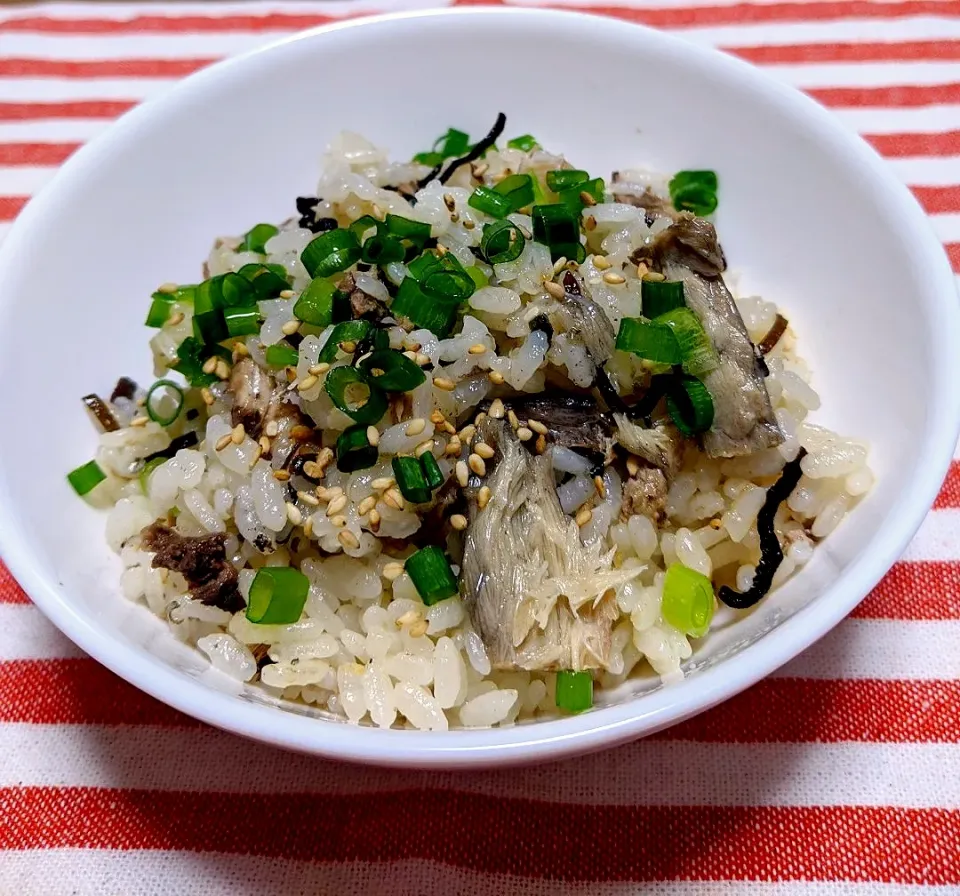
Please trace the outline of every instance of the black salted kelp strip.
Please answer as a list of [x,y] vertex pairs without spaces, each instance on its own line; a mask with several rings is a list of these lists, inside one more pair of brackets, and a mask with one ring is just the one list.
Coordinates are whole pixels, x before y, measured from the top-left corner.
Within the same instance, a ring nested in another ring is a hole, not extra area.
[[504,131],[507,117],[501,112],[498,116],[494,125],[487,135],[474,145],[468,154],[451,162],[444,172],[440,173],[443,168],[444,162],[440,163],[423,178],[417,182],[418,188],[422,188],[436,177],[442,183],[446,183],[455,171],[464,164],[468,164],[480,158],[491,148]]
[[745,592],[738,592],[728,586],[721,587],[718,592],[718,599],[728,606],[737,609],[747,609],[757,604],[769,591],[775,574],[784,556],[774,526],[774,518],[781,503],[789,497],[802,475],[801,462],[806,453],[805,449],[801,448],[795,460],[786,464],[778,481],[768,489],[764,505],[758,514],[757,523],[761,549],[761,559],[757,566],[752,586]]
[[778,313],[773,324],[768,332],[758,344],[757,347],[762,355],[769,354],[776,346],[789,325],[787,319]]

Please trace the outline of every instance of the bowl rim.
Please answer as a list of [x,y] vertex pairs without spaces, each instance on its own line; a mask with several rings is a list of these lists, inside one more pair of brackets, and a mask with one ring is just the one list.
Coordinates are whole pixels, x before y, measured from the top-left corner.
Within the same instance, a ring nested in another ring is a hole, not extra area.
[[[490,767],[556,759],[610,746],[662,729],[712,707],[768,675],[829,631],[861,601],[903,552],[928,512],[950,463],[960,430],[960,402],[949,402],[949,384],[960,381],[960,358],[954,350],[960,338],[960,310],[954,277],[943,250],[918,202],[870,147],[806,95],[738,59],[668,33],[610,17],[556,9],[467,6],[351,18],[296,33],[219,62],[184,79],[159,96],[141,103],[76,152],[19,216],[0,249],[0,283],[15,266],[19,248],[56,208],[60,185],[85,176],[101,155],[133,134],[139,124],[177,105],[183,95],[223,83],[253,60],[292,44],[349,29],[377,27],[408,19],[536,18],[553,28],[590,28],[597,38],[620,39],[627,29],[685,54],[707,70],[713,70],[772,101],[861,169],[901,218],[903,238],[924,267],[928,295],[938,318],[934,334],[936,375],[929,432],[920,447],[916,476],[901,489],[893,512],[869,550],[851,562],[840,579],[792,617],[731,657],[675,685],[582,715],[503,728],[430,732],[381,729],[329,722],[220,694],[198,679],[186,676],[144,651],[105,633],[58,595],[52,575],[42,568],[18,531],[12,501],[0,499],[0,551],[13,575],[45,615],[85,652],[135,687],[193,718],[261,742],[329,758],[393,767]],[[9,499],[4,479],[0,476],[0,496]]]

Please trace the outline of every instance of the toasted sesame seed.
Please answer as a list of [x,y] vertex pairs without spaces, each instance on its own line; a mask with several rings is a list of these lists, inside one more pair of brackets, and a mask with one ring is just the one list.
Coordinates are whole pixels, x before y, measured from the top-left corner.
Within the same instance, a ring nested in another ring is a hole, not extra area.
[[329,519],[331,523],[335,528],[342,529],[347,525],[347,518],[343,515],[337,515]]
[[426,453],[431,452],[435,444],[434,439],[428,439],[421,443],[415,448],[414,455],[418,458]]
[[133,418],[130,423],[130,426],[138,428],[145,427],[149,421],[149,417],[141,415]]
[[585,191],[581,191],[579,195],[580,199],[586,207],[592,207],[597,204],[596,199],[589,193]]
[[183,312],[177,311],[170,316],[166,322],[167,326],[176,326],[183,322],[185,316]]
[[538,454],[541,454],[545,452],[547,446],[546,439],[545,435],[538,435],[535,445],[535,449]]
[[464,218],[462,223],[463,229],[470,231],[475,229],[475,223],[472,219],[468,218]]
[[602,476],[596,475],[593,480],[597,494],[602,499],[606,499],[606,487]]
[[368,525],[372,532],[376,532],[379,530],[381,518],[379,511],[374,509],[369,512]]
[[318,454],[316,462],[322,471],[334,460],[334,450],[328,447],[324,447]]
[[527,426],[520,426],[517,431],[517,436],[519,440],[523,442],[532,439],[533,433]]
[[460,220],[460,216],[458,212],[454,211],[449,214],[449,219],[452,223],[457,224]]
[[594,231],[597,225],[596,220],[594,216],[590,215],[584,219],[584,229],[588,232]]
[[315,376],[321,375],[330,369],[330,364],[326,362],[322,362],[308,367],[308,374]]
[[479,162],[481,163],[476,163],[471,166],[472,173],[475,178],[479,178],[489,170],[489,163],[485,162]]
[[487,347],[482,343],[476,343],[470,347],[468,351],[470,355],[471,354],[477,355],[485,353],[487,351]]
[[620,285],[625,283],[625,278],[621,275],[611,271],[604,273],[602,278],[607,284],[614,285]]
[[396,488],[392,487],[386,491],[383,497],[384,503],[396,509],[402,510],[404,507],[404,499],[400,491]]
[[593,264],[596,269],[603,271],[609,269],[612,265],[605,255],[594,255],[593,260]]
[[408,436],[415,436],[421,434],[424,430],[426,426],[426,421],[422,418],[415,418],[406,425],[404,432]]
[[265,436],[261,436],[258,443],[263,453],[267,453],[271,451],[271,443],[269,439]]
[[526,422],[528,427],[535,432],[542,435],[546,435],[549,431],[547,426],[538,420],[531,419]]
[[718,518],[713,518],[715,519],[711,519],[709,524],[711,528],[715,530],[719,530],[722,526],[722,520]]
[[654,271],[649,271],[644,275],[643,279],[653,282],[661,282],[666,279],[664,274]]
[[565,295],[565,290],[560,284],[551,280],[543,283],[544,288],[549,294],[555,298],[562,299]]
[[289,471],[282,469],[278,469],[273,471],[273,477],[278,481],[284,482],[290,480],[290,475]]
[[[411,625],[422,619],[422,614],[417,610],[413,609],[407,611],[399,617],[396,621],[397,626],[401,628]],[[384,570],[384,574],[386,577],[386,573]]]
[[158,287],[157,291],[167,294],[172,294],[177,292],[178,288],[178,284],[171,282],[165,282]]
[[576,524],[580,527],[582,527],[588,523],[592,518],[592,510],[588,507],[582,507],[577,513],[575,518]]
[[[399,577],[404,571],[404,565],[399,562],[387,562],[382,571],[382,576],[389,581],[392,581]],[[403,624],[408,624],[418,618],[420,618],[420,614],[416,610],[411,610],[397,621]],[[414,618],[403,620],[410,614],[414,614]]]
[[450,517],[450,524],[454,530],[461,531],[467,527],[468,522],[465,516],[461,514],[455,514]]
[[455,434],[457,431],[455,426],[449,421],[445,421],[442,426],[443,431],[451,435]]
[[461,460],[455,464],[455,473],[458,482],[461,487],[466,487],[469,481],[469,470],[467,464]]
[[365,515],[375,507],[377,502],[377,498],[371,495],[363,499],[358,506],[357,511],[360,516]]
[[239,423],[231,430],[231,438],[234,444],[238,445],[242,444],[247,435],[243,424]]
[[311,506],[318,506],[320,502],[318,498],[312,493],[305,491],[298,491],[298,499]]
[[486,412],[480,412],[475,418],[473,427],[471,430],[471,438],[477,427],[481,425],[487,419],[488,415]]
[[486,466],[484,460],[476,453],[469,454],[468,463],[470,470],[479,476],[484,476],[486,473]]
[[273,438],[277,436],[279,432],[279,423],[275,420],[270,420],[266,425],[264,432],[268,437]]
[[346,495],[340,495],[329,502],[326,512],[327,517],[332,517],[344,510],[348,503],[348,499]]
[[303,475],[311,479],[319,479],[323,477],[324,472],[323,468],[314,461],[307,461],[303,463],[302,468]]
[[411,350],[407,350],[402,352],[403,356],[410,360],[415,362],[417,355],[415,351]]
[[327,488],[319,485],[315,490],[318,497],[322,500],[330,501],[344,494],[343,488],[338,486]]
[[575,272],[579,270],[579,263],[574,260],[569,260],[566,266],[567,270],[572,271],[570,272]]
[[220,359],[214,355],[207,359],[202,366],[202,372],[206,374],[212,374],[216,371],[217,364]]
[[455,198],[452,194],[446,193],[443,196],[443,200],[446,207],[448,211],[453,212],[456,207],[456,202]]
[[507,409],[507,417],[508,421],[513,429],[516,430],[520,425],[519,420],[516,414],[512,409]]
[[312,536],[314,523],[312,517],[308,517],[305,521],[303,525],[303,529],[304,533],[308,538]]
[[428,355],[417,352],[415,362],[419,367],[424,367],[432,363],[431,359]]
[[380,437],[380,433],[376,426],[367,426],[366,435],[369,445],[376,446],[379,444]]
[[339,343],[339,348],[347,354],[351,354],[355,352],[357,347],[354,341],[347,340]]
[[207,406],[211,406],[215,403],[215,399],[212,392],[206,387],[201,388],[201,395],[202,399]]
[[381,477],[373,480],[371,486],[374,490],[379,491],[386,490],[396,483],[392,477]]
[[319,378],[314,375],[309,375],[299,382],[298,387],[298,391],[304,392],[316,386],[319,382]]
[[491,404],[488,412],[490,417],[494,419],[502,419],[505,415],[505,408],[501,399],[495,399]]
[[637,266],[637,274],[638,278],[643,279],[649,271],[648,267],[644,262],[640,262]]
[[493,383],[497,385],[504,383],[504,376],[500,372],[495,370],[490,370],[487,375],[489,380]]
[[438,243],[437,247],[437,252],[439,257],[445,256],[450,250],[444,245]]
[[456,387],[451,379],[444,377],[435,377],[433,380],[433,385],[437,388],[443,391],[453,391]]
[[434,409],[431,413],[430,417],[430,421],[436,425],[440,425],[444,423],[446,419],[442,411],[438,409]]
[[288,520],[295,526],[302,524],[303,518],[301,513],[294,503],[286,502],[286,511]]
[[373,216],[382,219],[386,216],[382,208],[378,204],[373,204],[372,207]]
[[407,630],[410,636],[415,638],[424,636],[427,632],[429,626],[426,620],[421,619],[410,626]]
[[228,433],[223,436],[219,438],[215,444],[215,450],[219,452],[228,446],[231,442],[231,434]]
[[487,486],[483,486],[479,491],[477,500],[479,509],[482,510],[487,506],[492,495],[491,489]]
[[628,455],[626,462],[626,466],[629,476],[634,477],[636,476],[640,469],[640,465],[638,459],[633,455]]
[[567,258],[565,256],[561,256],[554,264],[553,268],[554,274],[558,273],[563,269],[567,262]]
[[293,319],[284,323],[281,327],[281,332],[285,335],[291,335],[297,332],[301,325],[301,320]]
[[215,372],[217,377],[222,380],[227,380],[230,376],[230,367],[223,358],[218,359]]
[[291,428],[289,434],[291,438],[297,441],[305,441],[311,438],[313,434],[313,430],[311,427],[301,424],[297,424]]
[[479,442],[474,447],[474,452],[482,458],[485,459],[489,459],[493,457],[496,451],[491,446],[484,442]]
[[467,424],[459,433],[459,438],[465,442],[471,442],[476,431],[476,426],[473,424]]
[[449,441],[445,447],[444,454],[450,456],[455,456],[459,455],[462,449],[462,445],[458,436],[454,435]]
[[355,534],[349,530],[345,529],[338,534],[338,540],[343,547],[350,549],[354,549],[358,548],[360,543],[359,540]]

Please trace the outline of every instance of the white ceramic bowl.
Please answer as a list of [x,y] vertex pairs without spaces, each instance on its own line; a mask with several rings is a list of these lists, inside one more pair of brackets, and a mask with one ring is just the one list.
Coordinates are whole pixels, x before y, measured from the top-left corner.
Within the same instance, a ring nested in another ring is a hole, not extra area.
[[[814,103],[738,61],[638,26],[556,12],[472,9],[374,19],[316,30],[206,70],[131,113],[69,161],[54,182],[25,210],[0,253],[0,420],[5,421],[0,473],[0,548],[13,573],[52,621],[88,653],[142,690],[199,719],[270,743],[333,757],[391,765],[486,766],[546,759],[611,745],[663,728],[718,703],[757,681],[822,636],[859,602],[904,549],[934,497],[955,443],[960,419],[957,304],[953,276],[920,208],[877,156]],[[581,716],[496,730],[425,733],[379,730],[314,719],[302,708],[280,709],[228,682],[171,637],[160,622],[118,595],[118,562],[103,543],[103,519],[70,492],[63,473],[92,456],[96,439],[78,399],[83,392],[108,390],[119,373],[150,381],[145,299],[160,281],[194,281],[213,237],[290,215],[295,195],[312,192],[321,150],[337,130],[356,129],[404,158],[451,125],[483,134],[501,109],[508,114],[509,133],[530,133],[595,173],[645,163],[662,170],[708,167],[718,170],[722,186],[719,231],[728,256],[748,287],[780,303],[793,322],[825,403],[817,420],[870,442],[877,486],[797,577],[739,623],[710,637],[695,655],[683,683],[662,689],[636,682],[611,695],[609,704]]]

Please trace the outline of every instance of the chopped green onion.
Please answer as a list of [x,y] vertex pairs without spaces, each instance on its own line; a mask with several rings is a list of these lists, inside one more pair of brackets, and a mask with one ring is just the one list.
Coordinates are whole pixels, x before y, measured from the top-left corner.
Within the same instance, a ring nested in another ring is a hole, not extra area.
[[488,276],[476,265],[471,265],[465,269],[465,271],[474,283],[477,289],[483,288],[488,285]]
[[301,252],[301,261],[311,277],[328,277],[348,268],[361,259],[361,248],[357,235],[350,229],[336,229],[322,234],[311,241]]
[[354,233],[358,241],[362,243],[365,238],[369,238],[371,230],[378,232],[381,225],[379,220],[370,215],[365,215],[351,223],[347,229]]
[[296,318],[309,324],[323,327],[329,325],[333,319],[334,295],[337,291],[336,287],[328,280],[323,278],[314,278],[303,291],[294,306],[293,313]]
[[223,314],[229,336],[235,337],[259,334],[261,328],[259,309],[255,306],[250,308],[242,307],[225,309]]
[[445,158],[443,154],[439,152],[426,152],[415,154],[413,158],[414,162],[433,168],[440,164]]
[[708,577],[676,562],[667,569],[663,585],[661,611],[665,620],[672,626],[685,634],[695,638],[703,637],[708,631],[715,609],[714,590],[711,581]]
[[310,582],[306,575],[293,567],[275,566],[265,566],[258,570],[250,586],[246,618],[251,622],[259,624],[288,625],[299,621],[308,596]]
[[426,274],[436,269],[442,268],[442,259],[432,252],[426,251],[412,261],[407,265],[407,269],[410,276],[419,282]]
[[[162,379],[155,382],[148,390],[145,397],[145,410],[149,418],[153,421],[164,427],[168,426],[176,420],[184,406],[185,396],[179,385],[169,380]],[[157,407],[158,403],[163,401],[163,394],[154,399],[154,394],[158,392],[163,393],[164,389],[172,392],[175,397],[173,410],[164,413]]]
[[248,264],[241,267],[238,274],[248,280],[251,284],[257,300],[274,298],[289,287],[285,269],[279,265],[273,265]]
[[525,134],[507,141],[507,148],[518,149],[525,152],[529,152],[540,145],[536,138],[529,134]]
[[447,132],[439,137],[433,144],[433,151],[429,153],[421,153],[414,157],[414,161],[419,161],[423,158],[430,157],[432,161],[424,161],[423,164],[428,164],[432,167],[441,162],[447,157],[464,155],[470,147],[470,139],[468,134],[450,127]]
[[534,202],[534,193],[533,178],[528,174],[515,174],[505,178],[495,185],[494,192],[503,196],[508,200],[508,213],[514,212]]
[[145,496],[149,496],[148,484],[151,473],[160,465],[166,462],[167,458],[163,457],[155,457],[146,461],[141,469],[138,477],[141,490]]
[[403,260],[406,252],[402,242],[398,238],[391,236],[385,236],[375,235],[366,240],[362,249],[362,260],[368,264],[380,266]]
[[332,369],[327,375],[324,386],[334,405],[359,424],[368,425],[375,424],[382,418],[388,407],[388,400],[386,394],[362,372],[350,366],[341,366]]
[[238,273],[230,272],[221,276],[219,284],[220,298],[220,308],[239,307],[248,307],[254,305],[258,299],[257,294],[249,280]]
[[342,472],[349,473],[368,468],[376,464],[379,456],[378,448],[370,444],[367,435],[367,426],[358,424],[350,427],[342,432],[336,443],[336,461],[338,469]]
[[360,362],[359,366],[369,376],[370,380],[386,391],[391,392],[409,392],[425,382],[425,375],[416,363],[398,351],[387,349],[379,349],[374,351]]
[[577,169],[559,169],[547,171],[545,177],[546,184],[551,191],[558,192],[586,182],[590,180],[589,174],[585,171]]
[[681,308],[685,306],[683,281],[666,281],[642,280],[641,285],[641,295],[643,315],[651,320],[676,308]]
[[278,228],[270,224],[265,223],[261,223],[256,225],[249,231],[244,236],[243,240],[240,245],[238,251],[250,251],[262,254],[266,254],[265,243],[271,238],[279,233]]
[[391,310],[394,316],[406,318],[418,327],[429,330],[439,337],[447,336],[455,321],[460,302],[456,300],[438,301],[425,294],[420,285],[412,275],[403,280],[391,306]]
[[718,178],[715,172],[707,170],[688,170],[678,172],[671,180],[668,186],[672,202],[678,210],[692,211],[695,215],[703,216],[711,214],[717,207]]
[[616,349],[632,353],[639,357],[653,362],[673,365],[681,362],[680,346],[671,328],[664,324],[648,322],[631,318],[622,318],[616,340]]
[[468,206],[496,218],[503,218],[512,211],[510,198],[497,192],[493,189],[483,186],[478,186],[468,199]]
[[461,270],[435,270],[424,277],[420,284],[422,292],[435,301],[442,303],[461,303],[465,301],[474,293],[476,288],[473,280],[465,271]]
[[425,605],[430,606],[440,601],[458,594],[458,585],[448,560],[443,551],[438,546],[428,546],[419,550],[408,558],[405,564],[405,569]]
[[554,262],[561,257],[577,260],[583,256],[584,250],[580,240],[579,216],[562,204],[535,205],[532,211],[533,238],[549,247]]
[[487,224],[484,228],[481,244],[481,252],[490,264],[504,263],[516,260],[522,254],[525,244],[525,239],[519,227],[510,221],[505,220]]
[[556,684],[556,704],[559,708],[572,713],[578,713],[591,708],[593,704],[593,679],[591,673],[584,671],[561,670],[557,673]]
[[388,234],[399,239],[407,239],[421,247],[431,236],[431,225],[426,223],[387,213],[384,224]]
[[713,423],[714,415],[714,406],[709,391],[699,379],[685,374],[677,377],[673,386],[667,394],[667,409],[673,421],[683,435],[692,436],[708,430]]
[[282,367],[295,366],[298,364],[299,354],[297,350],[288,345],[278,343],[267,347],[265,351],[265,355],[267,364],[276,367]]
[[160,328],[165,324],[171,315],[174,304],[176,300],[174,295],[160,292],[153,293],[151,305],[145,323],[147,327]]
[[181,373],[193,387],[199,387],[208,386],[217,381],[216,375],[204,373],[202,369],[203,363],[211,355],[201,340],[192,336],[184,339],[177,348],[177,361],[170,367]]
[[427,451],[420,456],[420,463],[427,486],[432,490],[443,484],[445,478],[441,469],[434,455],[431,452]]
[[318,361],[322,362],[331,363],[335,360],[341,343],[350,342],[356,343],[368,335],[371,325],[367,320],[348,320],[337,324],[333,329],[319,354]]
[[673,309],[657,317],[654,323],[665,325],[671,328],[678,343],[684,372],[692,376],[701,377],[718,367],[719,362],[715,349],[696,315],[687,307]]
[[83,496],[90,492],[99,483],[106,479],[106,475],[96,462],[92,460],[66,474],[68,481],[78,495]]
[[583,182],[569,188],[558,191],[558,200],[576,214],[580,214],[587,203],[583,200],[584,195],[589,196],[595,204],[604,200],[605,184],[602,178],[596,178],[592,180]]
[[392,469],[399,489],[404,498],[414,504],[421,504],[429,501],[431,497],[431,490],[427,482],[424,471],[419,459],[409,456],[397,456],[392,459]]

